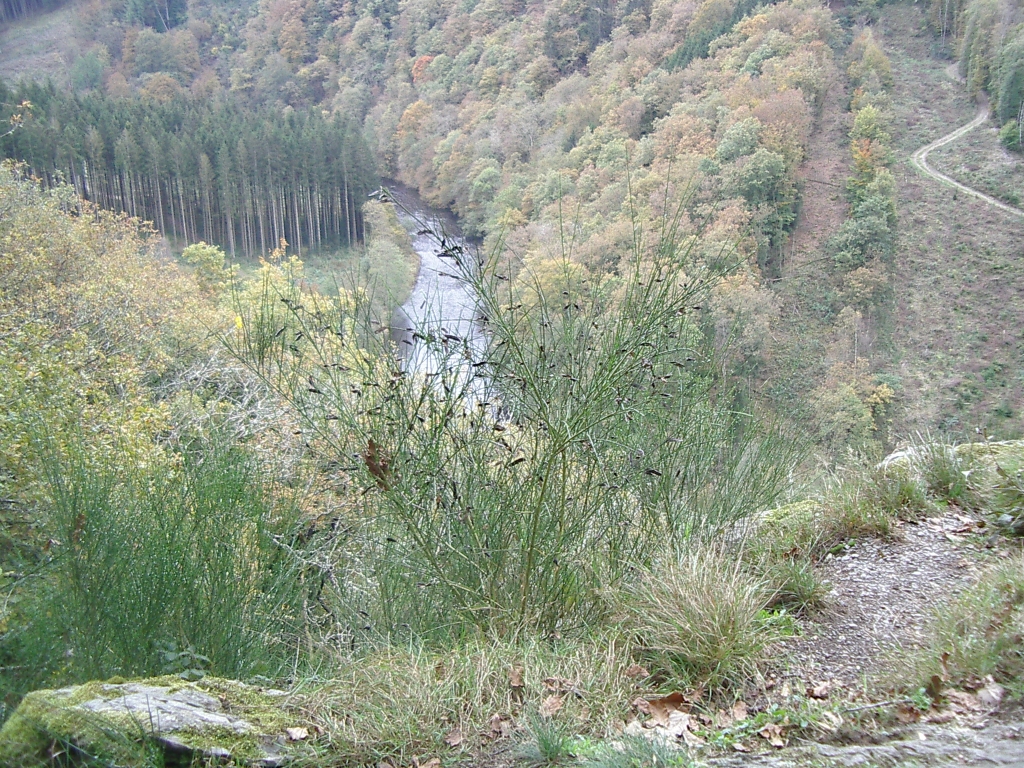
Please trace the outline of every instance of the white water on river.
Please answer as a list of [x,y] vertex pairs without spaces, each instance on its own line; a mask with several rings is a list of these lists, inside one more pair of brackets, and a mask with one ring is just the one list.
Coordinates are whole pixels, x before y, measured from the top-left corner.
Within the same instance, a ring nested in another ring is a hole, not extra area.
[[398,185],[388,187],[400,220],[409,234],[420,263],[416,281],[408,300],[393,314],[391,334],[407,371],[418,374],[431,375],[457,365],[469,375],[472,363],[483,359],[486,349],[486,339],[477,317],[477,300],[472,288],[458,276],[460,269],[451,256],[443,254],[439,239],[442,234],[465,249],[466,258],[474,259],[475,247],[464,240],[452,214],[429,209],[412,190]]

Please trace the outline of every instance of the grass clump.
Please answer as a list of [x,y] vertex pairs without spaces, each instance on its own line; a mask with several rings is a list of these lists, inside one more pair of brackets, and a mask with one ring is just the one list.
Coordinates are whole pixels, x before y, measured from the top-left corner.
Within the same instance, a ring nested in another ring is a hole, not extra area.
[[930,496],[937,501],[971,509],[979,507],[982,501],[979,495],[979,486],[973,478],[979,469],[976,461],[970,453],[957,451],[955,446],[928,439],[919,439],[912,449],[910,466],[920,478],[925,489]]
[[[376,650],[353,654],[331,653],[320,658],[321,674],[307,677],[295,688],[314,724],[331,737],[315,766],[374,764],[386,759],[394,765],[407,765],[414,756],[473,752],[525,725],[534,737],[546,740],[533,757],[556,756],[565,746],[554,723],[564,723],[577,736],[601,737],[623,721],[636,694],[635,684],[626,674],[631,664],[631,646],[612,633],[575,640],[556,640],[524,636],[513,642],[470,637],[451,647],[385,645]],[[537,715],[532,725],[530,715],[546,708],[553,713],[550,728]],[[455,748],[450,737],[456,731],[461,735]]]
[[571,729],[553,718],[541,716],[537,713],[531,713],[527,719],[528,741],[522,745],[518,755],[527,765],[536,767],[560,765],[575,759],[577,740]]
[[771,602],[773,595],[766,582],[752,575],[740,559],[716,548],[694,546],[675,558],[669,558],[642,573],[637,580],[612,595],[622,627],[635,637],[641,653],[649,663],[692,686],[705,688],[740,684],[754,674],[759,655],[772,638],[761,619],[763,609]]
[[770,587],[773,596],[767,607],[771,608],[785,608],[801,614],[820,608],[828,591],[828,586],[815,573],[813,563],[808,559],[796,557],[787,557],[764,567],[762,572],[764,580]]
[[[748,544],[748,557],[766,567],[785,562],[816,562],[855,539],[871,537],[887,539],[893,537],[898,521],[918,519],[930,513],[934,508],[917,479],[903,466],[885,468],[878,467],[862,471],[849,471],[834,478],[817,498],[790,504],[767,512],[754,521],[754,532]],[[797,577],[803,569],[804,587],[811,587],[806,577],[807,568],[786,566],[780,574]]]
[[845,541],[865,537],[891,538],[897,521],[918,519],[929,513],[932,508],[922,486],[914,476],[902,468],[886,468],[878,467],[861,474],[854,474],[841,478],[825,494],[823,504],[825,509],[820,546],[830,549]]
[[1018,697],[1024,695],[1024,556],[1016,554],[991,567],[970,587],[958,597],[937,610],[928,633],[931,640],[928,646],[905,663],[899,680],[904,687],[915,690],[922,686],[927,686],[934,675],[938,675],[945,683],[953,685],[974,681],[990,675],[1005,685]]
[[685,752],[660,740],[638,736],[627,736],[614,742],[605,744],[591,757],[582,763],[587,768],[685,768],[692,765]]

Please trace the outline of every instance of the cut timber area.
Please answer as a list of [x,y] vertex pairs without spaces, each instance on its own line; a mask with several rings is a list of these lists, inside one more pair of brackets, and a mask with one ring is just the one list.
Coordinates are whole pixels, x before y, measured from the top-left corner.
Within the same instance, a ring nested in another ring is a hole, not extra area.
[[924,174],[942,183],[957,189],[986,202],[1014,216],[1024,217],[1024,210],[1010,206],[992,197],[959,182],[947,175],[939,172],[929,166],[927,159],[930,152],[955,141],[986,122],[989,116],[989,106],[986,99],[980,106],[978,114],[972,121],[916,151],[911,157],[910,163]]
[[74,56],[69,56],[66,47],[73,42],[72,25],[77,9],[74,3],[60,10],[29,17],[5,26],[0,24],[0,75],[6,84],[11,85],[23,79],[45,82],[48,78],[60,87],[68,84],[68,68]]
[[[1002,437],[1016,437],[1020,434],[1024,387],[1019,329],[1024,326],[1024,276],[1017,267],[1024,220],[985,200],[919,172],[911,159],[915,153],[977,119],[977,106],[962,84],[954,81],[947,72],[950,62],[932,55],[933,38],[920,8],[907,4],[880,19],[883,43],[892,63],[895,84],[892,133],[898,162],[893,169],[899,188],[899,227],[894,280],[896,305],[892,323],[889,373],[898,375],[902,408],[894,424],[895,435],[931,430],[967,436],[979,428]],[[970,136],[997,144],[996,135],[979,127]]]

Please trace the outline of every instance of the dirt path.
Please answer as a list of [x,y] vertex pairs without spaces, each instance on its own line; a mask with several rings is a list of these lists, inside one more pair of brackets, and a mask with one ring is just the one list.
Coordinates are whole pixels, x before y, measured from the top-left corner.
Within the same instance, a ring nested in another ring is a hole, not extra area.
[[901,523],[898,540],[888,542],[877,540],[862,540],[845,552],[824,562],[818,573],[831,587],[823,613],[808,624],[806,634],[786,643],[791,672],[806,682],[828,682],[850,693],[883,677],[895,658],[920,647],[926,638],[925,628],[935,606],[970,583],[975,571],[956,547],[966,520],[953,514],[916,523]]
[[910,161],[913,167],[933,179],[984,201],[1004,211],[1016,216],[1024,218],[1024,211],[1006,204],[977,190],[973,189],[930,167],[926,160],[929,153],[958,139],[984,123],[988,119],[989,107],[986,101],[980,106],[978,114],[972,121],[963,126],[919,149],[911,156]]

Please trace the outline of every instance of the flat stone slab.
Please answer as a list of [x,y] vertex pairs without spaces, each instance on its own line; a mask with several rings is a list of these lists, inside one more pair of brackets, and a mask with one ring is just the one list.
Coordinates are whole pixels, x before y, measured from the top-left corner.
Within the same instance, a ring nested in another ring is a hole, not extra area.
[[93,682],[80,686],[34,692],[27,695],[0,732],[0,764],[39,768],[66,764],[68,759],[97,758],[102,764],[124,768],[142,768],[152,763],[154,750],[163,751],[163,763],[189,765],[196,756],[255,766],[283,766],[300,753],[310,754],[312,728],[289,710],[290,696],[284,692],[259,688],[212,677],[189,683],[173,676],[146,680]]

